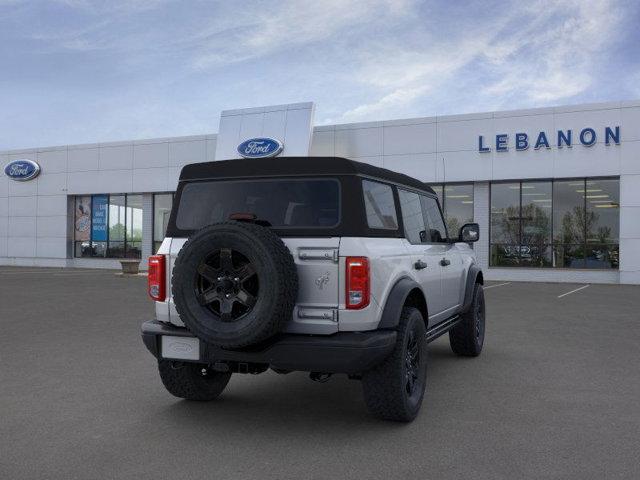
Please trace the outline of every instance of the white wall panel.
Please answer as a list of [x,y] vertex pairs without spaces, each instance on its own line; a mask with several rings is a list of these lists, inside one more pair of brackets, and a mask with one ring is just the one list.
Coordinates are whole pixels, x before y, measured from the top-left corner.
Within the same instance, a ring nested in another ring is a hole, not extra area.
[[[37,195],[37,181],[20,181],[8,180],[8,196],[33,196]],[[4,177],[4,171],[3,174]]]
[[35,216],[37,208],[37,199],[36,195],[31,197],[8,197],[8,209],[7,216]]
[[59,173],[67,171],[67,147],[63,147],[55,150],[39,151],[37,154],[35,159],[40,165],[43,173]]
[[294,108],[295,104],[288,108],[286,114],[286,120],[283,156],[308,156],[310,151],[312,128],[313,130],[313,121],[315,108],[313,104],[304,104],[304,108]]
[[181,142],[171,142],[169,145],[169,166],[177,166],[181,167],[188,164],[195,163],[205,162],[207,157],[206,152],[206,142],[205,138],[200,140],[196,140]]
[[387,126],[383,127],[383,142],[385,155],[402,154],[431,153],[436,151],[436,132],[437,128],[435,123],[428,123],[426,124],[420,124],[400,126]]
[[376,127],[372,128],[366,128],[344,129],[336,130],[335,135],[335,148],[336,156],[342,157],[355,158],[363,156],[378,156],[383,154],[383,140],[382,127]]
[[22,217],[14,217],[8,216],[8,237],[31,237],[36,238],[36,216]]
[[165,191],[167,187],[167,181],[168,175],[167,168],[148,168],[144,169],[133,169],[132,186],[132,191],[137,192],[158,192]]
[[[550,178],[554,175],[555,158],[556,150],[543,148],[536,150],[531,146],[529,149],[516,152],[497,152],[493,151],[488,153],[478,154],[482,157],[486,156],[492,160],[491,176],[486,178],[491,178],[495,180],[508,179]],[[464,168],[459,168],[459,170],[464,170]]]
[[67,245],[65,237],[39,237],[36,241],[36,256],[42,258],[66,258],[67,254]]
[[437,148],[439,152],[463,151],[478,151],[478,136],[482,134],[487,142],[495,142],[495,130],[493,126],[493,117],[476,120],[451,121],[445,122],[438,122],[437,127]]
[[[7,197],[8,195],[8,185],[9,179],[3,174],[1,175],[0,176],[0,198],[3,197]],[[4,169],[5,163],[1,163],[2,168]]]
[[68,171],[71,172],[98,170],[100,161],[100,149],[96,147],[92,148],[86,148],[69,148],[68,153]]
[[334,142],[335,140],[335,133],[333,130],[321,131],[313,131],[310,155],[313,156],[335,156]]
[[160,143],[136,144],[133,148],[133,169],[161,167],[167,167],[169,163],[169,142],[162,142]]
[[36,237],[59,237],[66,238],[67,234],[67,215],[61,215],[59,216],[51,216],[37,217],[37,230]]
[[37,189],[38,195],[48,195],[65,194],[67,191],[67,172],[61,173],[44,173],[38,176],[35,182],[37,185]]
[[37,216],[64,215],[67,213],[67,195],[39,195],[37,198]]
[[602,144],[598,144],[591,147],[586,147],[579,145],[569,148],[555,150],[554,161],[553,177],[558,178],[565,177],[598,176],[614,176],[620,174],[620,147],[615,145],[605,146]]
[[100,170],[121,170],[133,168],[133,144],[124,144],[126,145],[106,146],[101,146],[100,150],[99,167]]
[[207,138],[206,141],[206,160],[207,162],[216,160],[215,159],[215,155],[217,142],[217,138]]
[[243,139],[260,136],[277,139],[282,142],[284,142],[286,135],[286,129],[288,120],[287,116],[289,112],[282,110],[270,111],[264,113],[260,127],[260,133],[255,135],[248,135],[243,132],[240,137]]
[[437,177],[436,154],[391,155],[384,156],[384,160],[383,167],[400,173],[406,174],[425,182],[435,182]]
[[106,170],[97,172],[79,172],[69,173],[68,178],[68,193],[73,195],[82,194],[113,193],[121,193],[132,192],[132,170]]
[[441,152],[436,154],[436,182],[453,182],[477,180],[486,180],[491,177],[491,171],[492,165],[490,156],[485,158],[484,155],[469,151],[457,151],[453,152]]
[[[622,206],[631,206],[640,207],[640,174],[636,175],[622,175],[620,178],[620,202]],[[640,225],[640,216],[636,221]]]
[[621,174],[640,174],[640,141],[636,141],[628,142],[624,141],[618,148],[620,149],[620,166]]
[[620,112],[621,136],[621,142],[640,141],[640,107],[636,106],[637,107],[622,108]]
[[231,115],[231,114],[224,115],[224,111],[220,119],[215,159],[220,160],[235,158],[238,156],[237,147],[240,143],[240,131],[242,123],[242,115],[238,114]]
[[9,237],[7,240],[7,256],[12,257],[27,257],[31,258],[36,256],[36,240],[35,236],[28,236],[24,237]]

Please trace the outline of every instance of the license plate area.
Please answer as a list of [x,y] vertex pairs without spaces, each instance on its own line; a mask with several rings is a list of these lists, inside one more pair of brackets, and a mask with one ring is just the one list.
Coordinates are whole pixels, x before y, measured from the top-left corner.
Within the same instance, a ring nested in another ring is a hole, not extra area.
[[165,335],[161,337],[161,354],[163,358],[171,359],[199,361],[200,357],[200,346],[198,338],[194,337],[185,337]]

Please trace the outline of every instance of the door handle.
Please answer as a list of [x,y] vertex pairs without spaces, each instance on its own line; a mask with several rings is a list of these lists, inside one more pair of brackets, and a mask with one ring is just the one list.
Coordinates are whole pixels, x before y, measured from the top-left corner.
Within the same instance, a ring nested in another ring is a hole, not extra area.
[[428,267],[427,263],[426,263],[421,260],[419,260],[415,262],[414,267],[416,270],[420,270]]
[[442,258],[440,261],[440,265],[442,266],[446,266],[450,265],[451,261],[446,258]]

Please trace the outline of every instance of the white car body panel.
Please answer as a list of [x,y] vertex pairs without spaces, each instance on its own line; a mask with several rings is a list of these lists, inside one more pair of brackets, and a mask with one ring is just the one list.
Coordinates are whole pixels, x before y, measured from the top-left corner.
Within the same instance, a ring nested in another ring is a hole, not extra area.
[[[402,278],[410,278],[420,285],[426,298],[429,314],[429,327],[447,319],[458,311],[464,300],[466,274],[475,260],[475,252],[466,244],[412,244],[403,238],[351,237],[307,237],[301,238],[283,238],[296,263],[299,281],[298,297],[292,317],[283,331],[291,333],[328,335],[341,331],[364,331],[376,329],[381,319],[386,301],[394,285]],[[369,258],[371,290],[370,304],[363,309],[349,310],[345,308],[345,259],[349,256],[363,256]],[[171,277],[176,258],[187,239],[183,238],[165,238],[157,253],[167,256],[166,288],[167,298],[164,302],[155,302],[157,320],[171,323],[177,326],[185,326],[175,308],[171,294]],[[418,271],[414,265],[420,259],[428,266]],[[446,257],[451,263],[442,267],[440,261]]]

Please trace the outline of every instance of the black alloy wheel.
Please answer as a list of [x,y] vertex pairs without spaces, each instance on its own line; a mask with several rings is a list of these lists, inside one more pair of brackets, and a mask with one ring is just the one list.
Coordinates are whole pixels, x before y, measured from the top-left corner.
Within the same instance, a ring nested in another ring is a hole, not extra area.
[[255,268],[247,258],[240,253],[229,248],[221,248],[208,257],[198,266],[195,284],[196,297],[200,305],[205,306],[224,322],[233,322],[250,313],[256,303],[259,290],[259,284]]
[[420,357],[420,342],[417,337],[415,330],[410,330],[408,334],[407,348],[406,352],[405,361],[406,374],[405,372],[406,381],[405,388],[406,392],[409,397],[413,396],[416,391],[416,387],[419,379],[420,365],[421,358]]

